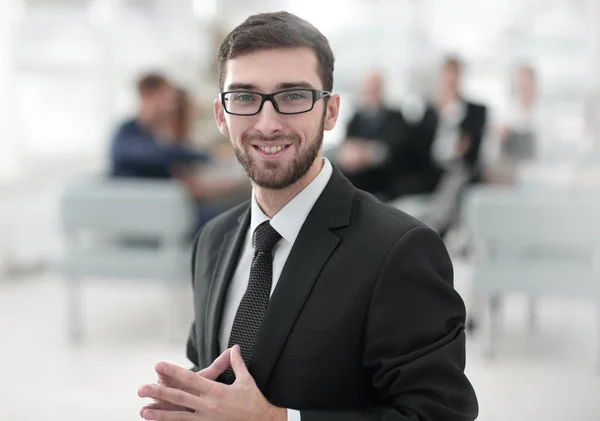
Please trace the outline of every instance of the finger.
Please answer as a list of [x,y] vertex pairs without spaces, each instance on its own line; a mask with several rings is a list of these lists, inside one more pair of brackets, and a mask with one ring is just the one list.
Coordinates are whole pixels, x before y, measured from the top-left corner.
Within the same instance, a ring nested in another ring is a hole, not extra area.
[[192,393],[195,391],[178,379],[173,377],[158,373],[157,374],[158,379],[157,384],[182,390]]
[[196,373],[208,379],[212,380],[216,380],[222,373],[226,371],[229,367],[231,363],[231,349],[227,349],[208,367]]
[[[180,379],[156,372],[158,377],[157,384],[182,390],[192,394],[196,395],[200,393],[195,385],[191,385],[186,383]],[[196,373],[192,372],[195,376],[203,375],[202,371]],[[210,375],[213,369],[211,369],[208,374]],[[215,380],[216,379],[220,373],[215,376]],[[218,365],[222,364],[219,361]],[[207,370],[211,367],[204,369]],[[213,378],[209,380],[214,380]],[[215,367],[214,371],[216,371]],[[229,362],[226,363],[229,364]]]
[[144,420],[164,421],[197,421],[197,415],[189,412],[172,412],[156,410],[145,410],[142,416]]
[[185,408],[165,401],[155,400],[151,403],[146,405],[141,408],[140,413],[145,409],[155,409],[171,411],[177,411],[184,410]]
[[236,376],[236,381],[246,379],[251,376],[250,375],[245,364],[241,355],[241,350],[239,345],[235,345],[231,351],[231,365]]
[[191,412],[192,410],[188,408],[183,407],[164,401],[155,401],[150,404],[146,405],[141,408],[139,413],[142,418],[143,416],[143,412],[148,409],[151,410],[175,411],[186,411]]
[[176,365],[165,362],[158,362],[155,367],[157,374],[165,380],[170,379],[169,381],[176,382],[172,387],[179,389],[184,390],[195,395],[204,394],[208,394],[214,387],[217,383],[187,369]]
[[193,409],[194,410],[199,409],[199,398],[191,394],[181,390],[158,385],[145,385],[139,390],[140,397],[147,398],[151,398],[166,402],[185,408]]

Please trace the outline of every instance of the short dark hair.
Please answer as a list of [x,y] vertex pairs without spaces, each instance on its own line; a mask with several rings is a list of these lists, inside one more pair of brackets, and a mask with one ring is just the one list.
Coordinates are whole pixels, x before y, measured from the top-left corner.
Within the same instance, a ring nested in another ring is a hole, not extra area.
[[154,72],[150,72],[143,75],[138,78],[137,85],[137,90],[139,95],[142,96],[156,91],[168,85],[169,83],[168,79],[163,75],[159,73]]
[[235,28],[227,35],[218,51],[217,63],[219,88],[222,92],[224,88],[224,83],[226,62],[236,57],[263,49],[303,47],[309,47],[315,52],[318,62],[318,71],[324,90],[329,91],[333,90],[334,56],[327,38],[315,27],[307,21],[287,12],[276,12],[259,14],[248,17],[244,22]]

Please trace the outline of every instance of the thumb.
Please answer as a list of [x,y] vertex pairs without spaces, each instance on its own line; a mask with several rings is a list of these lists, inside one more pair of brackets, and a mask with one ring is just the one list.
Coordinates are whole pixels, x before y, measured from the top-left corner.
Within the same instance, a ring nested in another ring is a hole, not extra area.
[[226,349],[210,366],[196,373],[210,380],[216,380],[221,374],[227,370],[231,363],[231,349]]
[[241,355],[241,349],[239,345],[235,345],[231,349],[231,365],[234,372],[237,380],[243,380],[251,377],[249,372],[245,364]]

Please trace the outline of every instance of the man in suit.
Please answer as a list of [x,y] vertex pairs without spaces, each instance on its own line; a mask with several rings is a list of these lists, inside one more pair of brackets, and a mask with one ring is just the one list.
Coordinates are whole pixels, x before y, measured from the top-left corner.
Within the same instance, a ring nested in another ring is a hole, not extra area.
[[139,396],[156,400],[140,410],[146,420],[273,421],[417,421],[467,421],[477,418],[477,400],[465,373],[464,305],[452,285],[452,264],[440,237],[420,222],[357,189],[321,155],[324,130],[332,130],[337,120],[341,97],[333,92],[333,56],[327,39],[311,24],[287,12],[253,15],[227,35],[218,54],[221,93],[213,108],[220,131],[231,138],[232,146],[253,184],[252,200],[210,221],[196,239],[192,262],[195,315],[186,353],[195,366],[194,372],[163,361],[154,366],[160,381],[140,387]]
[[403,147],[404,161],[405,165],[399,168],[401,172],[395,180],[389,194],[390,199],[396,199],[410,195],[431,194],[430,206],[418,217],[444,237],[457,220],[462,196],[468,183],[480,181],[481,175],[479,156],[486,123],[487,107],[465,100],[461,93],[462,65],[461,61],[454,57],[447,57],[444,62],[440,72],[438,92],[436,98],[427,106],[422,120],[410,128],[408,138]]
[[409,194],[433,193],[447,173],[458,167],[467,171],[470,180],[474,181],[479,178],[479,158],[487,117],[486,106],[466,100],[461,92],[463,65],[460,59],[449,55],[444,61],[439,74],[439,85],[435,99],[428,104],[420,122],[411,128],[404,150],[406,164],[402,169],[403,173],[396,182],[392,193],[396,198]]
[[406,124],[401,112],[388,107],[384,104],[383,76],[375,71],[370,71],[364,77],[361,85],[360,96],[360,105],[348,124],[346,139],[337,152],[335,158],[335,162],[354,185],[358,188],[373,194],[384,199],[399,169],[403,166],[403,156],[402,149],[406,128]]

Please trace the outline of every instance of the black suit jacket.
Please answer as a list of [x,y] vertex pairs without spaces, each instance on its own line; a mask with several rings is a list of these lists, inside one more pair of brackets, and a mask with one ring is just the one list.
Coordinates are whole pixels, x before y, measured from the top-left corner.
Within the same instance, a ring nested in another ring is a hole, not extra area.
[[[452,285],[452,265],[444,245],[437,234],[407,214],[379,202],[370,195],[356,189],[335,167],[331,179],[305,221],[288,258],[272,296],[257,338],[249,369],[261,391],[272,404],[301,411],[302,421],[418,421],[465,421],[475,419],[478,409],[475,394],[463,371],[465,363],[464,305]],[[207,224],[195,243],[193,261],[195,320],[188,343],[188,358],[200,368],[208,367],[219,354],[218,334],[227,288],[235,269],[250,217],[249,204],[245,203],[223,214]]]
[[380,141],[388,148],[388,158],[377,167],[366,170],[358,174],[353,174],[349,176],[354,185],[371,193],[384,193],[403,165],[404,155],[403,149],[406,135],[407,125],[401,111],[383,107],[379,112],[378,124],[373,126],[363,111],[357,111],[349,122],[346,135],[349,138],[353,137],[362,138],[368,141]]

